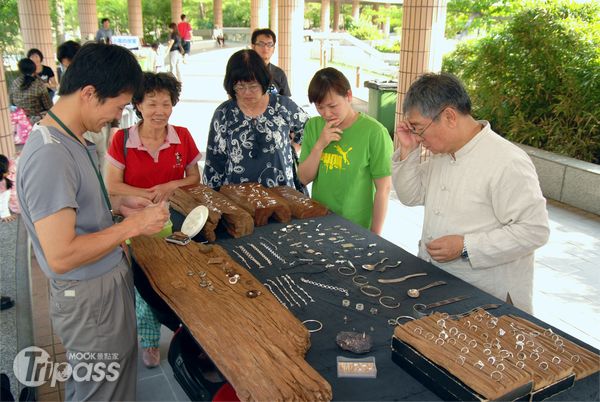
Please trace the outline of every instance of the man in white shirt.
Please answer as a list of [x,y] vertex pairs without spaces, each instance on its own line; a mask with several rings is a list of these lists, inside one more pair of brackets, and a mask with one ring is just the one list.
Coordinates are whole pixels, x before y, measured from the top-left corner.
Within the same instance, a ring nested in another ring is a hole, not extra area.
[[419,257],[501,299],[511,300],[519,308],[531,312],[531,304],[534,258],[534,250],[546,243],[549,235],[548,218],[545,202],[533,164],[526,153],[494,132],[487,121],[477,121],[471,115],[471,101],[460,81],[451,74],[424,74],[414,82],[405,96],[403,109],[406,119],[396,128],[396,141],[401,146],[393,155],[393,184],[401,202],[407,206],[425,205],[425,212],[422,236],[419,245]]

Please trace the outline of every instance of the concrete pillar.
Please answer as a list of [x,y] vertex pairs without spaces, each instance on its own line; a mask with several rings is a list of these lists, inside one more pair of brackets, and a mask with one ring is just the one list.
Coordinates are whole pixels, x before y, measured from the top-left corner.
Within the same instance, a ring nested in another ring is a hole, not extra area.
[[278,35],[278,0],[270,0],[270,5],[269,9],[270,13],[270,23],[269,25],[270,29]]
[[143,28],[142,9],[142,5],[141,0],[128,0],[128,8],[129,28],[130,34],[134,36],[143,37]]
[[[99,20],[104,17],[99,17],[97,13],[96,0],[78,0],[78,17],[79,21],[81,38],[83,43],[89,40],[94,40],[96,32],[99,28]],[[105,17],[110,19],[110,16]]]
[[183,11],[182,6],[182,0],[171,0],[171,22],[177,23],[180,22],[180,15],[181,15]]
[[10,120],[9,105],[9,98],[5,78],[4,67],[2,61],[2,54],[0,54],[0,154],[10,157],[14,155],[15,151],[15,147],[13,134]]
[[389,38],[390,34],[390,24],[391,26],[390,20],[391,18],[390,14],[391,10],[391,4],[386,2],[385,7],[386,14],[383,29],[383,33],[385,38]]
[[300,51],[293,52],[293,46],[301,46],[303,42],[304,16],[304,0],[279,0],[279,23],[278,48],[279,56],[278,61],[279,65],[287,75],[292,94],[299,92],[294,89],[295,82],[296,71],[302,68],[302,56]]
[[341,6],[341,1],[339,0],[334,0],[334,4],[333,23],[333,31],[338,33],[339,29],[340,12]]
[[330,30],[330,0],[322,0],[321,3],[321,16],[320,18],[321,22],[320,26],[321,32],[329,32]]
[[[444,40],[444,31],[446,19],[446,10],[447,0],[405,0],[403,7],[402,35],[398,79],[398,95],[396,113],[396,123],[404,118],[402,112],[402,103],[405,95],[412,82],[420,75],[427,72],[440,72],[442,61],[442,50],[440,45]],[[438,48],[434,48],[433,44],[438,44]]]
[[44,63],[53,69],[55,74],[56,47],[53,43],[53,36],[51,28],[50,8],[48,0],[22,0],[18,2],[18,8],[21,32],[25,52],[31,48],[38,48],[44,56]]
[[251,32],[258,28],[263,28],[268,26],[269,18],[268,12],[269,10],[269,0],[251,0],[251,19],[250,24]]
[[358,0],[352,0],[352,17],[355,22],[356,22],[359,20],[360,14],[360,1]]
[[213,0],[213,10],[214,26],[218,26],[223,29],[223,11],[222,0]]

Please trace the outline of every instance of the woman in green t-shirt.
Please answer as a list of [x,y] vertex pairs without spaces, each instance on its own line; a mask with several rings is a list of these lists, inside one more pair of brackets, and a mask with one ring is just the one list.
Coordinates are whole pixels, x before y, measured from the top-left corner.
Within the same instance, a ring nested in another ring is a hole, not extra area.
[[305,127],[298,173],[300,180],[306,185],[312,182],[312,197],[343,217],[368,229],[377,234],[381,233],[386,213],[391,185],[391,156],[393,152],[393,144],[386,128],[375,119],[352,109],[352,93],[349,82],[341,72],[333,68],[326,68],[317,72],[310,82],[308,93],[309,101],[315,104],[320,115],[309,120]]

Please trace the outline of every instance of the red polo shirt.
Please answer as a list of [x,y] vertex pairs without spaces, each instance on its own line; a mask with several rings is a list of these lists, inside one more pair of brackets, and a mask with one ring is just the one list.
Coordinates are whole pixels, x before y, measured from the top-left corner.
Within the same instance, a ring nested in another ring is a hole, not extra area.
[[179,180],[185,177],[185,169],[195,164],[200,160],[202,155],[198,150],[190,133],[185,127],[167,125],[167,135],[164,142],[155,154],[151,154],[142,143],[138,131],[138,124],[129,128],[127,144],[127,154],[125,158],[123,145],[124,131],[120,130],[115,133],[106,157],[107,161],[120,169],[124,169],[123,183],[140,188],[148,188],[175,180]]
[[178,30],[182,40],[187,41],[191,41],[192,37],[191,35],[192,29],[191,25],[186,21],[183,21],[178,23]]

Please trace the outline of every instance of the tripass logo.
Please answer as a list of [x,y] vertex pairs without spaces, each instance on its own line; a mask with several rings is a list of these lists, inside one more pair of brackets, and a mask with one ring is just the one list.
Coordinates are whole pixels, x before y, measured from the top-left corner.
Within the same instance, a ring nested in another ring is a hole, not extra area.
[[89,381],[99,382],[105,380],[111,382],[117,380],[119,376],[120,363],[113,360],[118,360],[118,354],[114,353],[84,352],[67,352],[67,358],[71,361],[81,361],[73,365],[66,362],[58,363],[52,362],[50,356],[45,350],[38,347],[33,346],[21,350],[14,359],[13,368],[16,377],[23,385],[31,387],[39,387],[48,381],[53,388],[59,382],[63,382],[72,377],[74,381],[80,382]]

